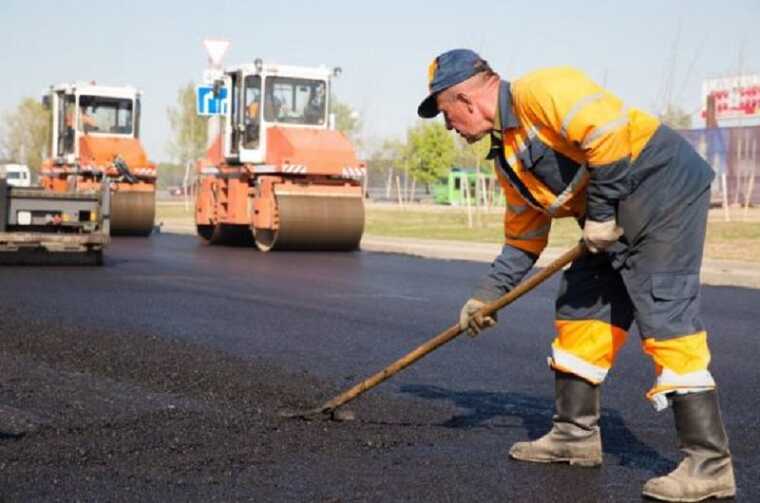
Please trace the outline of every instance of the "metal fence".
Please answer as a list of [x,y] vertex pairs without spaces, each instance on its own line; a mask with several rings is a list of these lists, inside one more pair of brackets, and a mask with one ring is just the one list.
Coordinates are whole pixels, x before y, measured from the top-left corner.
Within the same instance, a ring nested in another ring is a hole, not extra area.
[[730,127],[684,130],[679,131],[708,162],[716,173],[716,177],[712,187],[712,198],[714,203],[730,207],[746,207],[760,204],[760,126],[749,126],[745,127]]

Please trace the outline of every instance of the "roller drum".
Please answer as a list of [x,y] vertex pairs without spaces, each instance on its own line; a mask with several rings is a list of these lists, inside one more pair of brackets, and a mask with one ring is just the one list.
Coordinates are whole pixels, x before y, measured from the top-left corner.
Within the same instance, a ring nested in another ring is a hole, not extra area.
[[244,246],[251,246],[253,239],[250,228],[244,225],[217,224],[213,225],[208,224],[206,225],[197,224],[196,227],[198,236],[207,243],[213,245]]
[[276,200],[279,223],[279,229],[254,229],[254,237],[258,248],[263,251],[278,250],[319,250],[344,251],[358,249],[364,228],[364,210],[363,199],[354,195],[342,194],[276,194]]
[[111,235],[149,236],[153,230],[155,214],[155,191],[114,191],[111,196]]

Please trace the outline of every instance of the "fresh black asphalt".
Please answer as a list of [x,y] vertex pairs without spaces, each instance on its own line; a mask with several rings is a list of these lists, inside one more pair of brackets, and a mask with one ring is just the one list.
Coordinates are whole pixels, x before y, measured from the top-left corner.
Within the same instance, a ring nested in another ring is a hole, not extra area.
[[[19,391],[34,367],[34,379],[44,379],[33,355],[44,355],[46,368],[72,379],[87,375],[96,381],[138,386],[128,393],[155,393],[157,384],[108,369],[78,368],[75,357],[57,366],[55,355],[24,347],[25,328],[33,338],[59,329],[69,337],[95,337],[102,332],[115,339],[133,333],[152,341],[184,344],[183,356],[206,350],[233,358],[240,366],[251,360],[271,367],[272,390],[285,378],[282,393],[301,393],[295,403],[316,405],[383,367],[453,324],[475,281],[489,266],[478,263],[424,259],[381,253],[260,253],[251,248],[209,247],[190,236],[159,234],[148,238],[117,238],[107,250],[104,267],[0,267],[0,339],[13,336],[13,346],[0,347],[7,368],[17,365],[10,381],[0,365],[0,402],[40,423],[30,433],[0,437],[0,501],[53,501],[52,482],[40,480],[35,490],[35,473],[53,472],[64,479],[73,499],[91,501],[638,501],[644,480],[674,468],[678,455],[670,410],[657,414],[643,397],[655,377],[652,363],[642,352],[634,331],[604,386],[602,427],[605,461],[600,469],[528,464],[508,460],[505,453],[513,442],[542,435],[550,426],[553,403],[553,380],[546,363],[553,332],[553,300],[558,278],[549,281],[501,312],[498,326],[475,339],[460,337],[351,404],[359,417],[352,423],[312,422],[300,427],[278,422],[272,409],[288,401],[260,398],[266,426],[257,432],[275,446],[277,430],[304,438],[249,461],[262,468],[249,477],[225,474],[245,471],[246,451],[241,448],[239,458],[225,460],[196,446],[183,462],[219,466],[207,483],[191,483],[174,472],[159,475],[146,468],[136,473],[125,462],[111,467],[84,460],[67,468],[43,452],[47,444],[73,434],[70,428],[53,431],[58,415],[44,409],[52,400]],[[703,310],[713,352],[712,371],[716,379],[735,462],[740,501],[760,501],[760,384],[759,289],[703,287]],[[150,355],[124,354],[116,360],[161,362],[161,351],[173,352],[172,345]],[[151,452],[137,440],[135,448],[149,467]],[[68,408],[65,387],[59,388],[55,407]],[[23,442],[33,442],[37,434],[47,439],[32,445],[28,460]],[[221,357],[207,364],[218,370],[227,362]],[[77,431],[76,442],[86,442],[88,431]],[[115,483],[96,485],[98,475]],[[106,428],[103,421],[93,420],[94,428]],[[172,389],[175,396],[185,396],[182,389]],[[264,384],[270,374],[256,376]]]

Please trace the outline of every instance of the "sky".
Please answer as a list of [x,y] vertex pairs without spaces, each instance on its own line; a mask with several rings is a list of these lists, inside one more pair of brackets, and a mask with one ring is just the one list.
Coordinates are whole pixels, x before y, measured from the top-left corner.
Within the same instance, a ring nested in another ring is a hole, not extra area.
[[90,1],[0,0],[0,45],[5,76],[0,95],[0,115],[12,111],[25,96],[37,98],[53,83],[93,80],[100,84],[136,86],[143,91],[142,138],[151,160],[171,162],[167,147],[171,136],[166,109],[176,103],[178,89],[192,81],[198,84],[207,65],[204,38],[223,38],[231,43],[223,63],[233,65],[256,60],[292,65],[342,67],[342,75],[333,83],[336,96],[359,113],[362,123],[361,137],[370,148],[388,137],[403,138],[408,128],[417,122],[416,107],[426,93],[428,65],[437,54],[458,46],[474,49],[507,81],[536,68],[559,65],[577,66],[632,106],[658,113],[668,101],[696,114],[700,106],[702,81],[706,78],[747,73],[760,73],[760,0],[666,1],[492,1],[488,2],[400,0],[244,1]]

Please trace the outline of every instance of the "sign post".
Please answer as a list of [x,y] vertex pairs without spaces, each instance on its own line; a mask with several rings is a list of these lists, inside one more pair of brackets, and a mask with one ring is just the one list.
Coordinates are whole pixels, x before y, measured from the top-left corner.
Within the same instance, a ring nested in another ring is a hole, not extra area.
[[[208,92],[204,92],[202,96],[200,91],[196,91],[196,101],[197,105],[206,105],[208,100],[208,112],[209,118],[207,126],[207,148],[209,150],[221,133],[221,114],[226,112],[226,105],[227,101],[226,96],[227,90],[223,88],[218,88],[219,92],[218,96],[211,95],[213,98],[207,98]],[[208,56],[208,67],[204,74],[205,83],[209,86],[199,86],[199,88],[204,87],[210,87],[213,92],[215,81],[223,79],[223,72],[222,61],[224,56],[230,45],[229,41],[221,39],[205,39],[203,43]],[[218,99],[218,101],[212,105],[213,99]],[[217,111],[211,114],[212,109]],[[224,94],[224,98],[220,97]],[[197,108],[201,110],[201,106]]]

